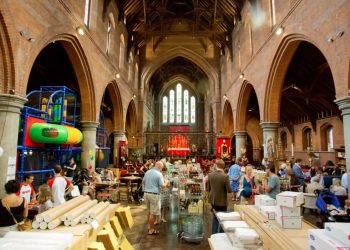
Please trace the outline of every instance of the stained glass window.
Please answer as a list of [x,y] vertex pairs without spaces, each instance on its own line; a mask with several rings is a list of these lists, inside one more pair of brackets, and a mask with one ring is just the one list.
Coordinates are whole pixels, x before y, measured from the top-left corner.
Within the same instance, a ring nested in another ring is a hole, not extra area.
[[169,97],[165,96],[163,98],[163,123],[167,123],[168,119],[168,98]]
[[182,88],[181,84],[177,84],[176,89],[176,121],[177,123],[181,123],[182,119]]
[[164,95],[162,99],[162,119],[161,117],[163,123],[178,123],[176,124],[185,123],[195,123],[196,117],[196,103],[195,105],[196,100],[194,96],[189,99],[189,92],[187,89],[183,90],[181,83],[177,84],[175,89],[171,89],[168,93],[170,95]]
[[174,90],[170,90],[169,96],[170,95],[169,99],[170,103],[169,108],[170,108],[169,113],[170,118],[169,122],[172,123],[176,122],[175,121],[175,94]]
[[184,118],[184,123],[188,123],[189,121],[189,95],[188,90],[185,90],[184,93],[184,115],[183,120]]
[[191,123],[195,123],[196,112],[195,108],[196,109],[195,101],[195,97],[193,95],[190,100],[191,106]]

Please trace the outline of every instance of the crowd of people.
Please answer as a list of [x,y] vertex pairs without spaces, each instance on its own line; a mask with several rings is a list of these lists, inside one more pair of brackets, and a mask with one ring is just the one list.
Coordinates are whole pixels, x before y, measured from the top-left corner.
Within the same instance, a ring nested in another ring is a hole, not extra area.
[[[306,176],[302,168],[302,160],[297,158],[293,164],[282,163],[276,175],[275,167],[272,162],[265,161],[263,166],[264,174],[257,176],[255,166],[248,164],[239,157],[228,166],[222,159],[212,161],[203,161],[202,168],[207,189],[209,193],[209,203],[214,211],[227,211],[229,193],[231,200],[243,204],[253,204],[255,195],[265,194],[275,199],[281,188],[280,179],[288,179],[289,185],[289,190],[313,193],[317,190],[322,190],[325,186],[325,175],[330,174],[341,176],[335,166],[331,174],[328,167],[332,166],[332,162],[327,162],[325,166],[321,166],[320,160],[315,160],[309,172],[311,179]],[[22,183],[17,180],[8,181],[5,186],[7,195],[0,201],[0,211],[2,215],[0,219],[0,236],[9,230],[16,230],[17,224],[11,215],[11,212],[17,221],[22,221],[28,214],[28,204],[35,199],[39,204],[39,213],[64,203],[68,194],[73,190],[73,182],[81,184],[81,194],[89,194],[92,199],[96,197],[96,184],[106,180],[116,180],[112,170],[107,168],[100,172],[86,172],[76,173],[76,164],[73,157],[64,165],[64,172],[59,164],[54,167],[54,176],[46,175],[44,182],[38,189],[37,195],[33,186],[34,175],[26,174]],[[139,175],[143,177],[142,182],[145,203],[149,212],[148,223],[148,234],[156,235],[160,233],[154,226],[159,223],[166,223],[166,215],[170,202],[170,174],[174,179],[174,173],[170,172],[169,167],[171,163],[166,159],[157,161],[150,158],[138,170]],[[348,191],[347,172],[339,178],[333,178],[330,191],[339,196],[346,196]],[[212,232],[215,233],[219,231],[218,222],[213,215]],[[189,160],[189,164],[193,163]]]

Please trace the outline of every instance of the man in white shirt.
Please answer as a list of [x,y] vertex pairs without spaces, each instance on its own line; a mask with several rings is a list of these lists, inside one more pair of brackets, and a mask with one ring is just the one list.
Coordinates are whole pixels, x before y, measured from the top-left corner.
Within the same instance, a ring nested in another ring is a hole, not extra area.
[[54,167],[55,177],[49,180],[48,184],[52,190],[52,195],[54,203],[54,207],[55,207],[65,202],[65,196],[73,190],[73,186],[69,180],[65,177],[60,174],[62,170],[60,165],[57,165]]
[[24,177],[24,183],[23,181],[20,185],[20,189],[17,193],[17,195],[23,198],[24,198],[29,204],[31,200],[35,200],[36,196],[35,190],[32,184],[32,183],[34,179],[34,175],[32,174],[25,174]]

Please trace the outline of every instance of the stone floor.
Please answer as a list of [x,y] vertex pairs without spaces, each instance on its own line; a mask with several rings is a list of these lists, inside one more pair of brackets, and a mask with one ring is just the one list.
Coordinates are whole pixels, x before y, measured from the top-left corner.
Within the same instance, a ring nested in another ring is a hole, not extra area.
[[[191,243],[177,237],[178,231],[178,222],[177,203],[175,198],[166,214],[167,223],[162,223],[156,227],[160,231],[160,235],[147,235],[147,210],[145,205],[127,204],[121,204],[124,205],[129,205],[134,219],[135,223],[132,229],[125,232],[125,235],[136,250],[160,250],[164,249],[171,250],[175,250],[179,249],[184,250],[189,249],[194,250],[199,249],[203,250],[210,249],[207,238],[209,238],[211,234],[211,221],[212,219],[210,211],[210,207],[207,203],[204,213],[204,238],[198,243]],[[317,217],[312,213],[305,211],[303,218],[314,224]],[[235,202],[231,201],[229,203],[229,210],[232,212]]]

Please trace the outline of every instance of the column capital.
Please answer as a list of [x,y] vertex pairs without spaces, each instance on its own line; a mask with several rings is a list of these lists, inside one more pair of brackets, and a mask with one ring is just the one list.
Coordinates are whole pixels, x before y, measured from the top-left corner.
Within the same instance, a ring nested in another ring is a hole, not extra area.
[[116,136],[125,136],[125,132],[127,131],[124,130],[113,130],[113,135]]
[[19,96],[15,95],[7,94],[0,94],[0,112],[8,112],[13,113],[20,114],[20,110],[24,107],[24,105],[27,101],[28,100],[24,97]]
[[280,122],[261,122],[260,125],[263,129],[264,130],[275,130],[279,128],[280,124]]
[[99,123],[94,121],[80,121],[81,126],[83,131],[96,131],[97,126],[98,128]]
[[236,137],[246,137],[247,135],[247,131],[235,131],[234,134]]
[[339,108],[342,112],[343,117],[345,115],[349,115],[350,113],[350,96],[345,96],[345,97],[338,99],[334,101],[339,107]]

